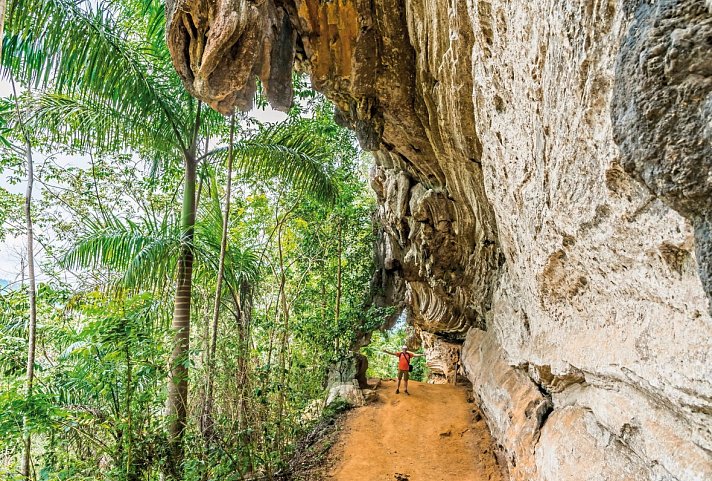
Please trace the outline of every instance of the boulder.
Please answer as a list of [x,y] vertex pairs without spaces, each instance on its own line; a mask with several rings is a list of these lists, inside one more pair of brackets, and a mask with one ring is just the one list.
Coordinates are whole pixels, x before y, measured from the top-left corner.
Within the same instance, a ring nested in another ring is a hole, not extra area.
[[364,395],[359,387],[358,383],[355,379],[351,382],[337,382],[330,385],[326,403],[327,406],[339,400],[343,401],[354,407],[364,406],[365,402]]

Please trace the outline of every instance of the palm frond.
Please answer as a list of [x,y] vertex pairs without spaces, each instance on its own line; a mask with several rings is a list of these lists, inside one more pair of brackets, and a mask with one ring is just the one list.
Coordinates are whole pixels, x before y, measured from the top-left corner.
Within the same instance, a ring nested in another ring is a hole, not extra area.
[[0,99],[0,147],[6,148],[10,148],[12,145],[11,139],[14,133],[11,123],[11,119],[15,116],[15,110],[9,99]]
[[[173,279],[181,242],[179,223],[173,218],[155,225],[147,221],[141,223],[110,217],[104,226],[87,221],[87,232],[63,255],[62,262],[65,266],[89,269],[107,269],[116,274],[115,282],[126,288],[161,288]],[[217,215],[211,203],[207,203],[207,208],[201,210],[200,220],[196,225],[196,235],[193,250],[196,261],[195,268],[197,276],[214,278],[217,271],[217,261],[220,250],[221,217],[218,206]],[[254,249],[232,244],[226,254],[225,282],[237,287],[243,282],[256,282],[259,275],[259,256]]]
[[118,280],[127,287],[136,288],[145,287],[149,288],[158,287],[171,280],[173,276],[180,244],[180,234],[176,223],[165,222],[158,225],[148,223],[138,224],[128,220],[121,220],[114,217],[105,226],[91,225],[88,233],[77,241],[64,255],[62,261],[67,266],[94,269],[102,267],[121,274]]
[[[234,167],[244,177],[262,180],[277,178],[296,189],[309,194],[322,201],[333,202],[338,194],[335,180],[327,168],[330,151],[324,144],[324,140],[316,131],[310,120],[300,119],[272,125],[261,129],[251,137],[238,141],[235,145],[235,154]],[[226,159],[228,149],[226,146],[212,150],[207,156]]]
[[[214,201],[205,204],[201,209],[198,222],[196,224],[195,248],[194,252],[197,260],[196,276],[203,277],[214,277],[218,269],[223,217],[219,204]],[[239,245],[233,241],[228,243],[225,260],[224,281],[238,291],[240,284],[245,282],[254,283],[258,281],[260,269],[260,256],[253,247]]]
[[145,117],[169,125],[177,135],[185,131],[182,104],[187,98],[173,72],[160,67],[162,62],[149,63],[153,49],[150,44],[123,37],[109,9],[103,7],[93,8],[89,2],[69,0],[12,0],[8,8],[7,29],[3,45],[3,64],[9,68],[19,80],[34,88],[50,85],[57,92],[109,104],[116,110],[131,118]]
[[161,0],[135,0],[131,3],[133,8],[128,10],[127,15],[127,19],[135,24],[137,18],[145,19],[145,25],[141,25],[141,30],[144,34],[147,41],[156,46],[157,50],[161,50],[165,55],[167,62],[170,63],[170,54],[165,42],[166,15],[165,10],[165,2]]
[[46,93],[23,98],[22,103],[23,116],[35,132],[41,131],[49,141],[65,144],[82,151],[92,150],[99,153],[121,151],[128,148],[141,152],[149,143],[152,154],[161,153],[174,155],[179,154],[172,130],[168,125],[157,124],[149,118],[143,117],[134,118],[128,117],[111,105],[87,99],[81,99],[63,94]]

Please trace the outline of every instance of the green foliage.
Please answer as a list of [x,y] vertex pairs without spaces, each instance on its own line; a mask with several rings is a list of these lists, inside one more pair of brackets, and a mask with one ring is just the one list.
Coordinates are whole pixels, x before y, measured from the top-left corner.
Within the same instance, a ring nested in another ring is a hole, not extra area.
[[[126,298],[111,298],[93,291],[76,298],[64,290],[58,290],[43,284],[39,291],[39,314],[43,321],[38,330],[44,356],[37,360],[37,381],[34,395],[28,400],[23,394],[21,377],[17,375],[4,377],[8,382],[0,396],[0,449],[16,449],[19,445],[23,416],[29,420],[28,428],[43,440],[45,469],[60,478],[71,473],[92,479],[97,463],[105,456],[112,459],[116,478],[120,478],[124,466],[131,472],[141,469],[155,453],[157,439],[161,437],[162,383],[165,377],[163,362],[166,352],[160,348],[166,335],[158,320],[161,316],[161,306],[147,294]],[[18,301],[22,296],[20,291],[12,291],[0,297],[4,308],[0,322],[3,344],[18,334],[18,316],[23,316],[27,308]],[[81,467],[76,458],[67,456],[67,449],[87,453],[91,450],[93,462]],[[16,362],[15,352],[3,349],[0,353],[0,364],[5,371]],[[133,456],[130,464],[125,466],[126,456]]]
[[[367,374],[369,377],[380,378],[395,378],[398,373],[398,359],[394,356],[383,352],[384,349],[393,352],[400,352],[401,346],[407,343],[407,339],[412,335],[412,329],[402,322],[397,324],[389,330],[379,331],[373,332],[370,344],[362,348],[361,352],[369,358],[369,368]],[[410,373],[410,379],[418,381],[426,381],[428,374],[425,358],[423,356],[410,360],[414,370]]]
[[18,195],[10,193],[5,189],[0,187],[0,241],[2,241],[9,229],[1,228],[11,221],[15,221],[21,217],[22,211],[23,199]]
[[[186,360],[191,388],[184,479],[240,479],[248,475],[272,475],[285,465],[298,438],[310,428],[324,394],[329,367],[393,314],[390,310],[371,306],[375,199],[366,186],[367,156],[357,149],[353,135],[334,124],[330,106],[298,77],[294,79],[300,99],[286,123],[271,125],[240,121],[234,145],[235,188],[231,200],[223,295],[219,303],[214,370],[207,363],[225,196],[228,121],[205,108],[196,129],[197,102],[185,93],[171,66],[163,35],[163,3],[155,0],[123,0],[99,3],[80,0],[13,0],[9,2],[2,64],[25,91],[18,100],[37,158],[36,180],[41,186],[32,202],[37,244],[41,246],[43,279],[39,291],[35,394],[25,397],[23,383],[27,344],[27,298],[24,284],[0,292],[0,478],[14,477],[24,418],[33,437],[33,461],[40,480],[155,480],[167,457],[166,415],[167,361],[173,348],[170,325],[177,260],[182,240],[177,198],[183,182],[182,158],[195,134],[199,171],[197,219],[190,251],[194,257],[190,359]],[[15,184],[24,175],[19,124],[13,100],[0,103],[0,166]],[[21,198],[0,189],[0,231],[21,234]],[[203,415],[208,379],[213,379],[216,391],[208,430]],[[77,166],[66,166],[66,154],[83,154]]]
[[[314,121],[300,118],[262,127],[255,134],[237,142],[234,149],[235,155],[234,169],[242,176],[246,178],[265,180],[273,178],[277,178],[298,190],[313,196],[320,201],[333,202],[337,195],[337,187],[330,172],[324,170],[324,164],[328,161],[330,153],[324,146],[325,139],[321,138],[315,130]],[[227,157],[228,147],[224,146],[213,150],[205,156],[209,158],[217,158],[224,162]]]
[[65,255],[63,261],[66,266],[96,269],[103,267],[120,274],[119,278],[126,287],[151,287],[165,285],[173,276],[180,245],[180,233],[177,222],[169,222],[165,219],[157,225],[151,222],[140,223],[108,216],[103,224],[86,221],[87,233],[75,243]]
[[[38,337],[42,350],[37,366],[39,389],[29,404],[24,400],[21,380],[24,368],[26,299],[22,291],[5,292],[0,301],[14,306],[3,320],[1,366],[11,380],[3,391],[1,428],[8,445],[19,446],[22,416],[30,412],[36,446],[35,461],[47,479],[91,479],[100,463],[107,479],[155,479],[165,456],[165,420],[166,359],[172,347],[168,333],[172,283],[180,237],[173,195],[182,179],[180,170],[166,170],[161,178],[147,178],[131,156],[96,157],[87,169],[46,167],[40,171],[54,182],[72,186],[71,190],[44,190],[37,221],[43,230],[58,232],[70,249],[55,251],[63,263],[52,262],[44,268],[59,275],[68,270],[78,275],[73,291],[58,297],[42,287],[39,298],[42,309]],[[291,454],[294,441],[312,425],[304,415],[324,394],[327,369],[367,330],[382,324],[390,312],[370,306],[374,198],[366,190],[363,164],[349,134],[333,127],[329,115],[318,109],[312,118],[289,124],[309,126],[311,139],[329,147],[322,176],[314,180],[281,182],[274,176],[279,170],[265,171],[264,177],[239,175],[232,201],[226,271],[215,372],[214,438],[207,440],[191,427],[187,433],[186,479],[239,479],[240,473],[277,471]],[[204,335],[212,305],[222,220],[224,163],[206,164],[193,248],[196,257],[194,296],[196,314],[190,375],[196,404],[200,404],[206,371],[204,354],[209,338]],[[339,256],[343,271],[339,317],[335,316]],[[278,128],[266,126],[243,133],[238,143]],[[283,270],[289,323],[278,301]],[[283,396],[283,410],[277,410],[279,396]],[[57,215],[68,208],[73,216]]]
[[83,99],[84,107],[101,105],[122,113],[127,121],[143,122],[152,128],[176,132],[184,132],[187,119],[179,114],[191,100],[181,88],[160,50],[155,50],[157,43],[135,38],[120,25],[122,12],[103,4],[95,8],[91,2],[64,0],[15,0],[9,2],[3,51],[3,64],[11,68],[18,80],[36,89],[50,86],[58,93],[65,94],[64,101],[70,98]]
[[105,100],[93,100],[60,93],[42,93],[31,96],[25,96],[22,101],[22,111],[30,126],[45,133],[48,141],[55,143],[64,143],[75,150],[84,151],[91,149],[98,153],[119,151],[128,148],[144,151],[148,145],[154,152],[166,155],[179,155],[176,134],[166,125],[160,127],[155,124],[158,120],[150,116],[128,114],[124,109],[118,108]]

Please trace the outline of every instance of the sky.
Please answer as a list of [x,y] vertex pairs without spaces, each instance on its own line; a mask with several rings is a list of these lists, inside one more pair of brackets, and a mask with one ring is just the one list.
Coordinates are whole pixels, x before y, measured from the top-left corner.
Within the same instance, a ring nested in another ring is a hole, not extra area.
[[[0,242],[0,279],[12,282],[21,279],[21,258],[25,251],[26,240],[24,236],[15,236],[7,235],[4,240]],[[250,112],[250,116],[262,122],[278,122],[286,119],[287,114],[272,109],[268,107],[264,109],[254,109]],[[64,167],[74,167],[87,168],[89,164],[88,156],[58,156],[54,158],[55,162]],[[9,172],[1,172],[0,177],[0,187],[5,189],[12,193],[25,195],[26,181],[13,185],[8,182]],[[12,89],[9,82],[0,79],[0,97],[8,97],[12,95]],[[41,268],[42,254],[39,246],[35,245],[36,265],[39,270],[38,277],[42,280]],[[33,199],[42,196],[42,186],[35,182],[33,192]],[[36,172],[46,158],[37,153],[34,160]],[[0,230],[4,230],[4,226],[0,226]],[[0,286],[4,283],[0,282]]]

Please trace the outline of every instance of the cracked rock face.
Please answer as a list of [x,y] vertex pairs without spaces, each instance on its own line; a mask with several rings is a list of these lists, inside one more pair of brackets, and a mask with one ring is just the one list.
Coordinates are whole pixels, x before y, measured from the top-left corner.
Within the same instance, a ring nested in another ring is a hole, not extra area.
[[648,187],[652,193],[689,219],[694,224],[701,277],[708,296],[712,297],[712,147],[712,16],[709,9],[702,1],[686,1],[678,0],[652,5],[642,2],[633,11],[634,19],[620,50],[613,104],[614,136],[620,146],[624,168]]
[[291,66],[309,72],[313,85],[335,103],[339,122],[355,130],[364,148],[375,151],[372,185],[379,201],[380,238],[376,252],[381,265],[373,280],[382,287],[380,301],[408,307],[410,323],[420,329],[431,367],[447,380],[457,375],[452,363],[460,361],[500,449],[500,458],[513,480],[712,480],[712,323],[710,312],[712,133],[712,4],[703,0],[591,0],[575,2],[512,0],[178,0],[168,3],[168,38],[175,66],[189,90],[223,113],[249,107],[257,77],[277,107],[289,107]]
[[461,344],[448,342],[439,337],[426,331],[420,330],[418,333],[427,362],[427,366],[429,373],[428,383],[437,384],[455,384],[458,380],[458,375],[462,374],[460,357],[461,355]]

